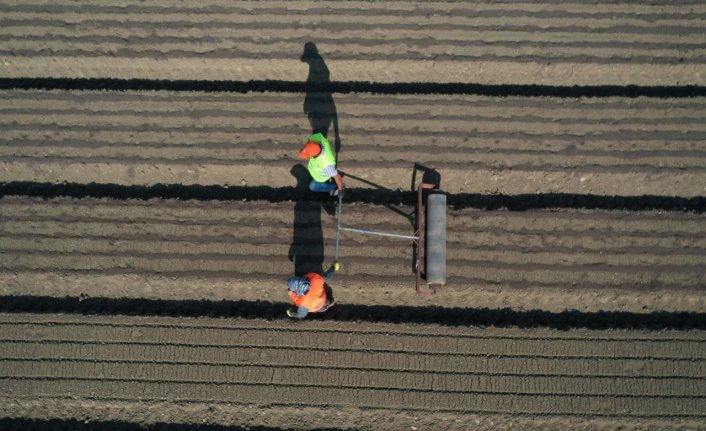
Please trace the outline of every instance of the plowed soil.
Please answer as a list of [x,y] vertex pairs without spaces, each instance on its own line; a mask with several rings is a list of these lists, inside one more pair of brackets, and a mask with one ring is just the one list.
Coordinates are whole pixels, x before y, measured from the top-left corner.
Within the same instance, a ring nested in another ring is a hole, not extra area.
[[[285,280],[293,274],[325,270],[335,256],[336,217],[326,212],[335,206],[312,201],[290,203],[173,201],[167,200],[137,201],[7,198],[3,202],[1,276],[4,294],[41,296],[136,297],[155,299],[285,300]],[[336,301],[370,305],[424,305],[526,309],[598,311],[683,311],[706,312],[704,292],[706,233],[703,215],[677,212],[561,211],[515,211],[450,210],[447,216],[447,285],[443,294],[425,298],[415,295],[412,241],[342,232],[339,252],[343,267],[334,282]],[[412,235],[413,227],[405,216],[414,208],[353,204],[345,206],[342,215],[346,224],[370,230]]]
[[341,170],[351,174],[345,183],[349,187],[399,189],[410,190],[414,163],[438,170],[443,190],[452,193],[583,193],[605,195],[703,196],[706,189],[706,127],[701,117],[706,107],[705,98],[681,99],[622,98],[580,99],[418,95],[414,96],[361,94],[333,95],[329,93],[290,94],[274,93],[230,94],[155,92],[29,91],[0,91],[5,107],[0,114],[4,134],[0,139],[0,181],[19,181],[137,184],[171,183],[240,185],[281,187],[296,184],[290,172],[297,159],[297,151],[314,128],[330,130]]
[[[447,429],[451,430],[638,429],[673,430],[706,429],[706,218],[703,213],[706,188],[705,64],[706,8],[701,2],[657,3],[478,2],[210,1],[189,5],[153,0],[143,2],[4,2],[0,19],[0,422],[38,430],[49,420],[68,430],[77,423],[114,428],[205,425],[220,429]],[[343,268],[330,282],[337,305],[325,315],[294,323],[285,317],[287,277],[326,269],[334,258],[337,218],[334,198],[308,194],[308,174],[295,155],[311,132],[328,132],[349,190],[342,212],[344,225],[405,235],[414,234],[414,188],[421,179],[436,181],[452,203],[447,210],[447,285],[435,296],[416,296],[412,242],[343,232],[339,251]],[[280,80],[279,85],[248,92],[120,88],[134,78],[168,82],[179,80]],[[494,85],[497,92],[428,92],[434,83]],[[367,91],[332,93],[325,88],[332,83],[367,82]],[[586,86],[578,98],[542,90]],[[76,78],[117,78],[102,87],[88,87]],[[513,87],[543,85],[533,97],[516,95]],[[219,193],[206,197],[192,196],[196,186],[214,186]],[[292,83],[306,83],[317,90],[295,90]],[[124,192],[140,186],[145,198]],[[62,185],[62,193],[40,192]],[[496,197],[502,205],[481,205]]]
[[[144,406],[155,405],[163,415],[179,410],[199,413],[198,419],[223,423],[242,423],[244,410],[254,405],[259,408],[244,414],[252,425],[302,428],[338,425],[355,429],[448,428],[453,429],[492,428],[490,417],[526,429],[550,425],[563,416],[589,416],[595,419],[574,426],[580,429],[605,423],[673,427],[663,418],[677,418],[680,426],[700,426],[706,406],[703,396],[706,376],[703,332],[567,331],[460,328],[406,325],[374,325],[358,323],[312,322],[293,325],[287,322],[123,317],[99,318],[21,315],[2,316],[2,358],[0,364],[5,390],[5,410],[33,415],[32,402],[39,401],[47,408],[62,406],[60,417],[76,414],[123,419],[126,413],[134,414],[133,420],[156,415]],[[182,413],[173,418],[179,421],[190,420]],[[388,425],[376,421],[393,419]]]
[[555,1],[519,2],[311,1],[275,1],[241,2],[210,0],[195,4],[178,4],[161,0],[115,2],[99,0],[81,6],[67,0],[51,2],[31,0],[20,3],[6,1],[3,8],[0,74],[16,78],[56,76],[234,80],[265,79],[306,80],[307,73],[298,60],[305,42],[314,41],[331,65],[332,79],[343,81],[408,82],[470,82],[499,84],[600,85],[704,85],[704,3],[698,0],[648,3],[604,1],[591,3]]

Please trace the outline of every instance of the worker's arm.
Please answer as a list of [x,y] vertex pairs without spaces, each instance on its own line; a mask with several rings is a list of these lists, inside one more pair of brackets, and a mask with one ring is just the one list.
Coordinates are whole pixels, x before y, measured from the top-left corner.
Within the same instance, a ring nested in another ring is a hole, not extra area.
[[340,264],[336,261],[334,261],[331,265],[328,270],[327,270],[323,273],[323,277],[326,282],[330,282],[332,279],[336,271],[340,268]]
[[332,178],[333,178],[336,184],[339,191],[342,190],[343,190],[344,187],[342,178],[340,174],[340,173],[337,172]]
[[300,319],[306,317],[308,314],[308,309],[300,306],[296,310],[291,308],[287,310],[287,315],[292,318],[295,318]]

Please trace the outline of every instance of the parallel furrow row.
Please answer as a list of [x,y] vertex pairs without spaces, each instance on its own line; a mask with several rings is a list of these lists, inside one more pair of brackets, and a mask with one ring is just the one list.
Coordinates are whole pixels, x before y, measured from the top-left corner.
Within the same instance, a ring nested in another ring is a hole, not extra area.
[[[591,368],[591,373],[586,371],[586,363],[597,358],[544,357],[519,355],[454,357],[411,352],[406,356],[397,353],[375,352],[375,358],[364,351],[349,352],[333,361],[330,355],[315,350],[315,364],[309,365],[313,369],[370,372],[393,371],[399,373],[418,373],[422,371],[430,375],[454,376],[460,378],[467,376],[503,376],[601,378],[619,378],[631,380],[643,378],[697,380],[706,378],[706,360],[693,359],[657,358],[626,359],[620,358],[603,358]],[[7,367],[12,367],[12,363],[56,362],[61,363],[83,363],[123,365],[166,366],[178,367],[203,366],[236,367],[257,363],[261,368],[298,367],[298,360],[304,360],[312,355],[303,351],[292,351],[290,357],[285,359],[275,357],[282,349],[263,347],[213,347],[173,346],[136,344],[127,346],[120,344],[105,343],[100,351],[96,351],[89,343],[69,343],[41,342],[41,346],[7,340],[8,350],[0,360],[9,362]],[[686,375],[675,375],[673,369],[673,361],[679,360],[690,362],[679,369],[685,371]],[[386,368],[378,365],[390,360],[391,355],[398,355],[399,368]],[[197,355],[199,361],[180,358],[192,358]],[[262,357],[272,358],[271,362],[263,361]],[[626,371],[621,372],[615,371],[621,367]],[[134,359],[134,355],[140,355],[140,359]],[[91,358],[86,360],[89,350]],[[46,352],[50,348],[56,352]]]
[[[284,7],[272,5],[262,7],[210,5],[200,8],[129,5],[118,9],[98,6],[79,8],[71,5],[33,6],[9,5],[1,23],[7,33],[0,51],[28,56],[44,55],[89,56],[103,53],[131,57],[157,54],[184,56],[207,55],[222,58],[289,58],[309,37],[309,27],[323,30],[320,43],[336,46],[333,58],[380,59],[436,58],[443,56],[457,59],[574,60],[600,62],[632,61],[645,62],[704,61],[704,44],[700,37],[706,24],[704,10],[692,10],[686,15],[680,8],[664,9],[643,8],[642,13],[622,6],[604,4],[614,12],[609,14],[602,8],[590,9],[563,5],[564,11],[550,9],[547,3],[533,8],[483,5],[429,5],[414,9],[399,7],[396,3],[355,8],[340,2],[317,6],[295,2]],[[674,37],[689,33],[689,42]],[[661,38],[672,36],[672,40],[665,44]],[[601,28],[600,38],[596,36],[595,28]],[[283,30],[288,32],[286,39],[281,36]],[[623,42],[626,33],[632,40]],[[640,47],[640,54],[635,54],[636,45]]]
[[[462,112],[500,116],[525,115],[529,112],[536,116],[556,117],[557,113],[572,114],[577,118],[592,119],[611,119],[627,110],[633,118],[673,118],[686,115],[704,107],[703,99],[696,98],[682,100],[643,97],[633,98],[611,97],[577,99],[518,97],[514,96],[491,98],[484,96],[449,94],[438,95],[432,94],[417,95],[395,94],[373,97],[364,93],[336,94],[336,100],[344,102],[347,108],[346,113],[355,117],[369,113],[370,107],[380,107],[379,116],[390,116],[406,114],[413,118],[429,115],[447,115]],[[237,111],[246,116],[261,114],[275,117],[272,110],[292,115],[300,111],[291,108],[302,103],[302,94],[257,92],[249,93],[215,93],[160,91],[148,92],[132,91],[109,92],[86,89],[82,91],[13,90],[4,89],[1,93],[3,99],[12,100],[12,105],[4,106],[2,111],[30,109],[89,109],[93,111],[124,109],[130,108],[174,113],[197,110],[205,113],[228,111]],[[325,108],[330,102],[330,94],[323,92],[312,91],[307,93],[307,102],[317,111]]]
[[[526,283],[537,286],[541,285],[552,286],[563,285],[626,288],[686,288],[698,290],[703,289],[706,276],[703,272],[703,264],[689,265],[638,265],[612,266],[594,263],[565,265],[558,262],[544,264],[536,263],[499,262],[494,260],[454,260],[448,260],[448,276],[463,286],[468,279],[503,285]],[[6,252],[11,256],[0,258],[0,262],[6,271],[21,271],[98,272],[102,271],[144,274],[169,274],[175,276],[192,273],[211,278],[234,276],[246,277],[250,274],[286,276],[291,271],[287,268],[268,268],[274,260],[284,264],[286,249],[280,254],[258,256],[233,254],[216,256],[132,253],[128,254],[94,253],[24,252],[10,249]],[[380,276],[381,279],[408,275],[411,258],[401,257],[388,258],[379,257],[359,258],[348,266],[346,276]],[[317,255],[315,250],[308,254],[298,254],[299,259],[314,259]]]
[[[239,256],[275,256],[285,254],[290,246],[281,240],[259,238],[233,237],[236,242],[224,241],[223,237],[207,237],[199,239],[184,237],[171,238],[155,237],[148,240],[137,233],[133,235],[117,235],[110,237],[92,237],[84,234],[76,236],[53,236],[49,238],[38,235],[5,235],[4,245],[9,253],[84,254],[164,258],[186,256],[215,260]],[[677,265],[686,269],[704,264],[702,255],[706,250],[704,246],[682,251],[676,243],[674,247],[655,250],[648,245],[631,249],[612,248],[608,245],[594,250],[578,247],[569,248],[551,247],[551,251],[528,247],[491,246],[490,242],[486,244],[474,244],[452,243],[447,243],[447,252],[457,261],[480,262],[485,261],[516,265],[524,264],[573,266],[580,265],[594,265],[596,270],[606,266],[661,267],[668,270]],[[397,247],[382,243],[367,243],[368,250],[357,249],[358,243],[343,241],[343,245],[350,248],[349,257],[385,258],[396,255]],[[303,235],[299,242],[304,245],[310,237]],[[316,240],[307,242],[312,246],[316,246]]]
[[[549,256],[553,253],[561,253],[576,259],[599,259],[599,256],[609,255],[618,260],[630,259],[631,255],[641,255],[641,262],[652,262],[653,256],[664,256],[663,262],[667,262],[671,256],[683,263],[700,262],[697,257],[706,249],[706,240],[700,238],[674,237],[662,232],[653,236],[619,232],[608,232],[613,236],[610,241],[601,241],[599,234],[583,235],[574,231],[555,232],[550,235],[540,232],[471,231],[465,234],[453,232],[453,239],[447,241],[447,249],[452,250],[451,254],[459,258],[483,252],[491,254],[502,251],[511,254],[533,252]],[[69,251],[80,243],[86,242],[86,248],[105,252],[104,244],[109,243],[111,250],[126,252],[130,250],[155,251],[137,243],[161,243],[158,249],[168,252],[178,245],[187,246],[193,251],[216,254],[231,253],[243,244],[277,247],[283,244],[282,238],[288,235],[288,228],[272,226],[256,226],[258,237],[238,235],[221,226],[181,226],[176,230],[167,225],[165,230],[140,227],[136,223],[123,230],[114,229],[107,233],[98,232],[101,223],[86,225],[72,224],[57,226],[55,231],[44,230],[54,226],[49,222],[33,223],[31,233],[28,229],[16,230],[9,221],[1,231],[15,250],[31,250],[30,244],[52,244],[55,251]],[[297,228],[297,236],[290,239],[298,243],[315,245],[318,226],[303,224]],[[367,240],[346,237],[342,240],[345,245],[355,247],[363,245],[388,252],[394,247],[383,240]],[[400,226],[384,225],[386,232],[397,232],[404,233]],[[349,251],[350,256],[371,256],[366,252],[354,249]],[[80,235],[70,228],[80,228]],[[232,244],[235,240],[242,244]],[[60,244],[67,244],[61,249]]]
[[[327,225],[336,218],[322,217],[322,204],[314,201],[297,203],[295,208],[282,209],[282,205],[263,201],[231,202],[214,200],[206,202],[163,199],[158,201],[82,199],[58,198],[44,199],[7,196],[3,198],[2,212],[5,222],[18,221],[17,228],[33,222],[32,232],[42,233],[41,222],[60,222],[87,229],[93,223],[109,223],[119,230],[123,228],[131,229],[141,225],[152,226],[152,232],[166,234],[170,230],[161,230],[159,226],[163,224],[177,231],[186,233],[198,228],[205,235],[213,234],[225,235],[228,228],[234,235],[238,226],[266,229],[296,224],[302,226]],[[700,214],[674,213],[667,218],[663,212],[579,211],[566,210],[542,211],[487,211],[470,209],[460,210],[448,209],[447,227],[458,236],[469,230],[475,235],[483,232],[514,235],[561,235],[587,237],[597,236],[610,241],[608,236],[626,234],[639,237],[663,238],[684,236],[698,239],[704,237],[703,218]],[[344,220],[371,227],[407,226],[407,222],[402,215],[388,208],[383,209],[361,203],[347,203]],[[413,213],[413,207],[395,206],[401,212],[408,214]],[[291,219],[294,211],[298,213],[296,220]],[[210,228],[223,230],[211,232]]]
[[[307,387],[308,398],[303,401],[297,387],[279,387],[272,385],[257,387],[250,385],[219,385],[172,383],[153,384],[138,382],[108,382],[69,379],[33,382],[20,380],[6,380],[5,384],[13,390],[6,397],[12,400],[56,400],[66,402],[77,398],[104,403],[117,401],[160,404],[172,402],[178,403],[242,405],[249,406],[254,404],[285,408],[357,408],[365,411],[372,409],[392,411],[467,414],[526,415],[589,416],[612,418],[692,418],[703,420],[706,403],[699,399],[680,397],[641,398],[630,396],[570,396],[559,394],[531,395],[512,395],[493,393],[470,393],[466,394],[400,391],[380,389],[332,388]],[[240,398],[241,394],[249,394],[247,399]],[[34,395],[15,395],[15,391],[21,394],[30,393]]]
[[[274,348],[281,347],[294,350],[365,352],[393,353],[401,355],[472,356],[486,357],[525,356],[552,358],[626,358],[641,359],[647,352],[652,359],[706,360],[704,341],[696,331],[691,339],[688,334],[672,333],[675,338],[666,338],[661,334],[651,334],[648,339],[643,332],[618,331],[613,339],[597,338],[601,333],[593,331],[565,335],[555,331],[523,333],[518,330],[497,330],[485,335],[481,329],[465,329],[440,331],[428,336],[422,327],[412,328],[407,332],[397,333],[399,328],[391,327],[392,333],[385,332],[385,327],[372,326],[377,332],[370,332],[371,327],[356,328],[354,324],[341,324],[330,330],[314,322],[301,329],[258,327],[243,328],[233,327],[194,326],[192,319],[184,321],[193,325],[172,327],[143,325],[151,319],[117,318],[113,320],[94,318],[60,324],[32,324],[40,318],[27,319],[30,323],[20,321],[15,324],[11,321],[0,325],[7,334],[21,334],[13,338],[5,338],[2,342],[40,341],[50,343],[54,340],[74,344],[86,344],[85,348],[111,344],[183,347],[187,345],[200,348]],[[319,329],[314,340],[304,337],[310,330],[309,326]],[[296,346],[289,345],[293,335],[300,336]],[[124,326],[100,325],[101,321],[108,323],[116,322]],[[194,338],[182,339],[185,330]],[[84,334],[80,340],[74,339],[78,333]],[[354,330],[342,332],[336,328]],[[507,335],[519,338],[506,339]]]
[[[585,414],[614,417],[703,417],[706,360],[703,338],[696,334],[679,334],[687,339],[667,340],[657,333],[618,330],[613,341],[599,339],[606,334],[593,331],[566,333],[542,330],[449,328],[434,336],[424,336],[425,328],[406,328],[407,334],[398,334],[395,325],[336,323],[330,331],[326,323],[309,322],[297,331],[316,329],[316,338],[303,338],[293,347],[290,332],[257,327],[257,321],[244,321],[241,329],[235,320],[227,329],[220,320],[183,321],[190,326],[172,326],[173,318],[89,317],[79,322],[68,316],[4,315],[0,327],[9,338],[1,339],[0,378],[5,388],[4,396],[14,399],[75,397],[98,401],[250,403],[287,406],[296,392],[298,404],[313,407],[327,406],[457,412],[502,412],[513,414]],[[300,367],[299,362],[315,364],[311,367]]]
[[[702,99],[624,99],[593,100],[502,98],[454,95],[448,105],[442,96],[336,95],[316,94],[276,96],[220,94],[208,99],[204,93],[130,92],[115,98],[110,92],[2,91],[8,107],[0,112],[0,124],[5,132],[0,143],[0,181],[20,180],[46,182],[113,182],[119,184],[187,183],[286,186],[298,181],[296,151],[312,128],[326,128],[338,153],[339,167],[352,178],[348,185],[369,188],[371,184],[354,179],[358,177],[392,189],[407,187],[412,162],[434,167],[446,181],[450,193],[507,188],[509,193],[528,193],[570,185],[567,191],[609,194],[702,195],[699,178],[705,175],[706,132],[700,120],[704,105]],[[386,170],[395,171],[391,179],[376,177]],[[616,189],[617,184],[629,184],[629,188]]]
[[[699,392],[704,386],[703,381],[688,379],[658,379],[642,378],[637,384],[634,379],[624,380],[616,377],[604,378],[594,376],[582,378],[559,376],[562,381],[558,383],[552,382],[557,378],[522,376],[471,376],[467,377],[451,376],[421,376],[408,373],[313,369],[298,378],[281,378],[280,375],[290,375],[298,371],[300,367],[255,367],[239,366],[235,371],[233,367],[189,366],[188,374],[182,366],[171,367],[163,364],[153,365],[142,364],[131,366],[91,362],[91,371],[97,373],[98,377],[83,377],[86,363],[65,364],[49,363],[42,367],[37,363],[33,362],[20,365],[9,363],[16,375],[0,375],[0,381],[11,382],[42,382],[36,384],[71,381],[87,384],[101,382],[105,385],[125,383],[137,383],[147,385],[163,385],[170,384],[211,386],[216,388],[236,385],[251,386],[255,390],[275,384],[283,388],[364,390],[407,391],[419,394],[457,395],[462,396],[489,394],[524,396],[612,397],[638,398],[642,400],[657,399],[680,399],[703,405],[700,399],[706,397]],[[204,375],[218,375],[220,380],[178,378],[171,376],[175,374]],[[50,374],[35,370],[41,368],[50,369],[54,372]],[[674,394],[665,394],[677,387],[681,390]],[[598,389],[597,385],[606,386],[613,390]],[[301,383],[300,377],[307,377],[308,383]],[[141,374],[153,376],[149,378],[137,377]],[[262,375],[270,375],[271,379],[263,379]],[[241,373],[252,378],[241,377]]]
[[[473,165],[485,167],[551,169],[591,165],[616,169],[679,169],[702,170],[706,132],[700,120],[703,107],[683,109],[674,103],[655,104],[653,110],[626,107],[623,111],[600,111],[598,116],[586,116],[581,103],[547,101],[542,108],[508,107],[513,110],[496,116],[498,108],[480,108],[469,112],[465,106],[426,109],[415,113],[395,107],[393,98],[390,103],[375,110],[388,113],[374,116],[363,104],[347,106],[338,121],[345,122],[345,134],[341,152],[341,159],[370,164],[396,163],[403,152],[406,160],[421,160],[446,166]],[[196,163],[280,162],[292,156],[298,146],[292,137],[305,135],[300,100],[283,105],[275,112],[272,105],[248,107],[249,97],[230,97],[231,108],[171,95],[166,101],[159,95],[109,103],[70,97],[48,102],[57,106],[53,110],[43,98],[28,106],[26,97],[41,97],[41,93],[8,92],[6,101],[12,106],[18,100],[25,108],[0,110],[0,122],[7,133],[0,149],[0,158],[15,158],[39,163],[65,159],[117,163],[134,163],[140,161]],[[329,122],[336,113],[330,98],[328,104],[305,106],[307,112],[320,110],[318,121]],[[340,97],[339,106],[345,106],[346,97]],[[152,104],[156,110],[150,111],[144,103]]]
[[[331,58],[353,56],[359,60],[430,60],[447,58],[465,62],[482,61],[527,62],[533,61],[594,63],[599,64],[609,64],[628,61],[641,64],[657,64],[692,63],[700,65],[706,62],[706,55],[700,54],[687,56],[678,50],[669,51],[669,55],[648,52],[644,55],[637,56],[627,49],[623,52],[606,52],[605,48],[595,49],[601,53],[592,55],[584,50],[556,54],[557,49],[548,49],[544,55],[537,55],[535,46],[528,48],[526,54],[517,54],[517,48],[495,49],[490,52],[467,53],[445,48],[439,52],[423,53],[408,49],[407,45],[397,46],[390,46],[388,50],[376,55],[368,53],[368,46],[349,46],[344,53],[333,52]],[[98,49],[92,44],[84,50],[76,49],[71,44],[68,48],[44,49],[28,49],[23,46],[11,46],[4,50],[0,50],[0,56],[42,57],[49,56],[86,58],[87,57],[107,57],[133,59],[151,59],[158,56],[168,56],[180,58],[193,57],[223,59],[245,59],[254,60],[263,58],[278,59],[289,59],[309,37],[272,52],[264,52],[260,43],[245,47],[251,51],[234,50],[232,46],[224,47],[213,51],[200,49],[200,44],[191,50],[179,45],[170,50],[166,47],[142,50],[124,48],[122,44]],[[704,28],[695,28],[692,32],[702,32]],[[394,54],[404,50],[405,55]]]
[[[301,271],[305,265],[323,261],[326,254],[330,255],[336,218],[325,214],[318,203],[283,210],[282,204],[246,203],[218,203],[212,211],[207,203],[184,203],[178,206],[126,202],[121,205],[56,200],[51,207],[40,201],[16,199],[3,206],[2,245],[5,252],[0,258],[5,271],[105,271],[146,274],[177,274],[196,273],[211,277],[256,274],[286,277],[291,269],[288,259]],[[706,280],[704,251],[706,247],[702,216],[681,214],[677,223],[674,218],[652,214],[626,221],[612,213],[573,216],[568,213],[523,213],[522,217],[500,213],[491,216],[482,211],[452,211],[447,228],[447,274],[459,283],[504,284],[607,286],[638,288],[677,287],[699,289]],[[413,251],[408,243],[384,241],[376,237],[344,234],[339,245],[349,260],[341,277],[370,276],[391,277],[408,275]],[[345,211],[346,220],[354,226],[386,232],[404,233],[413,229],[400,215],[386,209],[359,205]],[[212,219],[197,215],[207,208]],[[274,260],[284,265],[271,265]]]
[[[652,332],[575,330],[568,332],[560,332],[553,330],[534,329],[528,332],[490,327],[481,329],[465,328],[457,328],[437,325],[417,326],[385,326],[361,324],[352,325],[345,322],[329,321],[325,326],[305,321],[295,326],[282,322],[270,321],[265,329],[258,320],[215,320],[211,319],[199,320],[163,317],[158,320],[150,319],[127,319],[120,317],[110,319],[92,316],[84,316],[76,320],[66,316],[46,315],[42,316],[19,314],[0,314],[0,325],[7,328],[17,327],[32,334],[37,334],[37,330],[47,327],[59,332],[68,328],[70,332],[75,330],[78,325],[105,329],[126,336],[133,342],[135,336],[141,334],[140,329],[172,331],[190,330],[203,331],[210,334],[212,330],[239,333],[270,331],[275,333],[306,334],[329,334],[336,340],[341,341],[343,336],[371,336],[418,337],[421,331],[426,337],[440,337],[448,340],[461,339],[466,341],[499,340],[514,341],[512,340],[550,342],[558,340],[566,341],[603,342],[653,342],[658,343],[703,342],[702,333],[698,331],[691,332],[673,331]],[[350,348],[350,343],[346,340],[345,347]],[[23,341],[18,338],[7,341]],[[204,346],[202,342],[193,345]],[[222,343],[213,345],[222,347]],[[80,344],[84,341],[73,341]]]

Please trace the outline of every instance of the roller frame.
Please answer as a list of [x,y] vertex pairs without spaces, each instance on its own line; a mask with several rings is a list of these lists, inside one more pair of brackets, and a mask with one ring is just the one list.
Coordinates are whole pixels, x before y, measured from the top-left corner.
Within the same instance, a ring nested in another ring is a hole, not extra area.
[[439,190],[438,184],[419,182],[417,190],[418,199],[417,204],[416,229],[413,235],[404,235],[370,230],[366,230],[343,225],[341,224],[342,214],[342,198],[339,194],[337,213],[337,222],[335,252],[335,262],[339,257],[339,244],[341,231],[391,237],[405,239],[411,239],[413,243],[415,259],[414,266],[416,277],[415,287],[417,295],[426,296],[437,293],[444,286],[441,284],[426,284],[427,288],[423,288],[422,278],[422,272],[426,273],[425,246],[425,207],[423,197],[423,190]]

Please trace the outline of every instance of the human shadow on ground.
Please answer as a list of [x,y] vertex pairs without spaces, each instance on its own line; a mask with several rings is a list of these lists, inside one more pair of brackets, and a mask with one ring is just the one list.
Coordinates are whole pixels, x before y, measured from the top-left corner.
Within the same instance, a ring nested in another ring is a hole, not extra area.
[[333,125],[334,138],[332,143],[337,161],[342,144],[339,131],[337,109],[330,89],[331,85],[329,70],[323,58],[319,53],[316,45],[312,42],[307,42],[304,46],[304,51],[299,60],[308,64],[309,68],[306,84],[306,90],[303,109],[308,118],[313,133],[322,133],[330,142],[329,131]]
[[[321,217],[323,203],[321,201],[298,199],[294,206],[293,232],[292,241],[288,254],[288,259],[294,263],[294,275],[301,276],[310,272],[321,274],[324,257],[324,242]],[[299,193],[307,193],[310,179],[309,173],[305,167],[297,163],[289,171],[296,180],[295,190]]]

